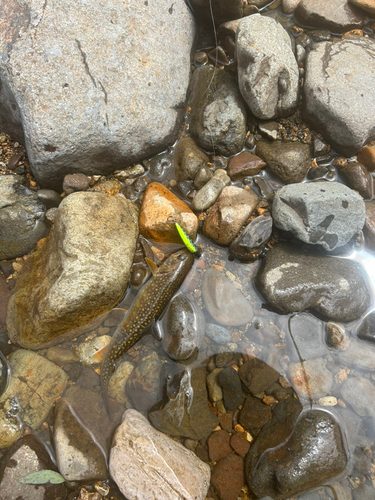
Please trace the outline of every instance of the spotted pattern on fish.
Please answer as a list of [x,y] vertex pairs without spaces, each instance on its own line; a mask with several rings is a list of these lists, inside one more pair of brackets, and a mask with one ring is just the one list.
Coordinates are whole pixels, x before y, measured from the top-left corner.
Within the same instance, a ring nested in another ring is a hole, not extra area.
[[127,313],[123,321],[116,330],[108,347],[101,368],[101,386],[102,394],[108,413],[108,385],[112,370],[113,363],[118,359],[136,343],[140,340],[145,330],[156,320],[160,317],[173,295],[178,290],[192,266],[194,261],[194,257],[186,248],[173,254],[161,265],[153,276],[140,290]]

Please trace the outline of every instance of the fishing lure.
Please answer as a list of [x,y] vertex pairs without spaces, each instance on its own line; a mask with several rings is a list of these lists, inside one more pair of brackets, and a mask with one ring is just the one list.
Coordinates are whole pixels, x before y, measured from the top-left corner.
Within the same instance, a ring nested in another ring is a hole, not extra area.
[[180,225],[176,222],[175,221],[175,225],[178,232],[183,242],[188,250],[197,258],[201,257],[201,253],[198,249],[193,243],[185,232]]

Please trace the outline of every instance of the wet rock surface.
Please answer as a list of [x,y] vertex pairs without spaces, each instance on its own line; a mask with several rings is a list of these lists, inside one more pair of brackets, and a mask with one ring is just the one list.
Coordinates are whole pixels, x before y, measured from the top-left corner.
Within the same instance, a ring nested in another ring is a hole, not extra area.
[[273,19],[258,14],[245,17],[239,24],[236,39],[236,53],[238,70],[239,88],[252,113],[260,119],[270,119],[291,114],[297,105],[298,91],[298,69],[296,60],[292,51],[289,35],[279,23]]
[[325,183],[308,183],[285,186],[275,194],[272,212],[275,225],[279,228],[290,232],[300,240],[310,244],[321,245],[326,251],[331,251],[344,245],[362,230],[365,220],[365,204],[359,195],[344,185],[336,182]]
[[229,248],[230,253],[240,260],[245,262],[254,260],[258,257],[266,242],[270,239],[272,232],[273,221],[271,216],[267,213],[256,218],[247,225],[236,239],[231,244]]
[[368,315],[365,318],[359,326],[358,329],[357,334],[359,339],[368,341],[373,342],[375,342],[375,313],[373,312]]
[[193,200],[192,205],[193,209],[198,212],[205,210],[215,203],[215,202],[223,190],[226,186],[230,185],[230,179],[225,170],[219,169],[215,171],[213,176],[198,192],[195,196]]
[[[327,141],[334,147],[337,152],[350,156],[356,153],[366,143],[375,137],[375,127],[372,119],[375,108],[375,97],[366,90],[374,85],[375,49],[375,40],[356,36],[350,36],[336,43],[325,42],[317,44],[309,53],[306,63],[306,78],[304,88],[304,116],[307,122],[320,131]],[[349,87],[344,82],[350,81]]]
[[251,461],[247,460],[247,476],[251,489],[261,498],[268,495],[274,498],[285,499],[317,486],[334,477],[343,471],[348,461],[341,431],[338,424],[331,414],[317,410],[313,410],[305,412],[298,421],[292,435],[284,445],[276,450],[265,451],[255,468],[250,466]]
[[109,468],[110,472],[123,494],[130,500],[142,498],[148,498],[158,500],[162,498],[174,499],[178,498],[204,500],[209,486],[210,474],[209,466],[197,458],[195,454],[178,443],[153,428],[144,416],[134,410],[129,410],[124,413],[123,419],[114,436],[110,455]]
[[178,295],[171,302],[166,313],[166,326],[162,342],[163,348],[170,358],[176,361],[185,360],[189,358],[198,351],[203,339],[205,331],[205,320],[201,309],[196,304],[189,300],[183,295]]
[[221,459],[213,468],[211,482],[218,492],[220,500],[235,500],[241,492],[242,486],[244,483],[244,463],[243,458],[235,454],[231,454],[226,457]]
[[292,363],[289,368],[289,373],[292,384],[298,394],[302,398],[317,399],[326,396],[332,388],[333,382],[333,377],[331,373],[327,368],[322,358],[316,358],[296,363]]
[[361,416],[366,416],[375,417],[375,406],[374,402],[375,392],[375,386],[368,379],[361,377],[352,377],[344,382],[341,387],[341,393],[344,400],[351,405],[356,413]]
[[45,207],[39,200],[37,195],[23,184],[23,178],[17,175],[5,175],[0,177],[0,260],[11,259],[25,255],[35,247],[37,242],[47,234],[48,230],[48,226],[45,219]]
[[179,224],[188,235],[193,242],[196,237],[198,222],[196,217],[187,204],[180,199],[160,183],[154,182],[148,185],[143,201],[139,219],[140,233],[145,237],[157,241],[180,243],[181,240],[175,227],[175,221]]
[[164,373],[163,363],[155,351],[142,358],[135,367],[128,378],[126,385],[126,392],[133,402],[134,406],[137,410],[146,412],[162,399],[163,391],[163,386],[162,381]]
[[333,0],[329,5],[323,0],[302,0],[297,7],[296,14],[297,18],[304,24],[315,28],[320,27],[326,28],[336,33],[342,33],[362,26],[364,16],[362,11],[355,7],[347,0],[343,1],[339,0]]
[[288,329],[288,333],[286,340],[289,348],[290,358],[295,362],[300,361],[300,357],[304,360],[315,358],[326,355],[328,353],[328,349],[324,341],[325,333],[324,323],[310,314],[294,314],[289,320]]
[[207,438],[210,433],[218,424],[218,420],[215,414],[209,409],[208,405],[207,392],[205,384],[205,373],[203,368],[198,367],[188,371],[182,372],[170,377],[167,387],[167,393],[168,401],[160,406],[153,409],[149,414],[149,418],[154,427],[173,436],[182,436],[196,440]]
[[183,138],[177,143],[174,154],[174,164],[175,174],[177,181],[190,180],[194,180],[196,174],[199,169],[200,168],[205,166],[209,160],[209,157],[201,150],[198,147],[191,138]]
[[44,445],[33,435],[29,435],[22,438],[9,449],[3,459],[0,468],[0,498],[5,500],[20,499],[35,500],[56,499],[60,498],[65,499],[68,492],[64,484],[51,484],[49,483],[36,485],[30,484],[23,484],[18,481],[29,474],[44,470],[57,470],[51,459]]
[[[125,292],[138,234],[137,210],[131,202],[121,197],[113,197],[99,193],[80,193],[68,196],[60,206],[54,226],[45,244],[27,260],[17,281],[17,289],[8,306],[7,326],[10,338],[21,346],[34,349],[52,342],[60,342],[62,334],[69,334],[74,329],[86,324],[117,305]],[[72,337],[78,334],[73,332]]]
[[231,158],[228,165],[228,174],[232,180],[236,180],[241,179],[247,176],[252,176],[258,174],[265,166],[265,162],[260,158],[253,154],[246,151],[244,151],[239,154]]
[[89,391],[72,386],[57,403],[55,413],[53,440],[58,470],[67,481],[73,481],[97,479],[103,479],[107,478],[106,456],[110,446],[111,434],[114,426],[107,415],[100,396]]
[[205,272],[202,287],[202,293],[205,306],[214,320],[225,326],[233,326],[245,324],[253,318],[253,311],[250,304],[239,290],[235,288],[228,278],[218,271],[214,269],[210,269]]
[[207,217],[203,226],[203,234],[211,238],[217,243],[224,246],[229,246],[236,237],[243,225],[251,215],[258,204],[259,200],[258,196],[251,190],[247,189],[243,189],[233,186],[229,186],[224,188],[215,204],[211,209]]
[[38,429],[49,413],[56,400],[61,396],[67,385],[68,377],[66,373],[58,366],[39,355],[30,351],[20,349],[8,356],[12,374],[10,382],[6,391],[1,398],[0,402],[4,402],[8,397],[17,398],[17,405],[20,409],[23,421],[33,429]]
[[[165,0],[157,5],[140,3],[136,8],[132,2],[115,1],[109,6],[93,0],[83,11],[73,0],[64,4],[30,5],[22,7],[15,3],[5,14],[1,58],[4,63],[0,78],[5,91],[1,99],[1,125],[22,143],[25,134],[26,146],[35,177],[45,186],[56,188],[61,184],[64,175],[76,172],[108,174],[137,160],[160,151],[172,141],[181,115],[177,108],[184,101],[189,80],[190,53],[195,31],[191,13],[183,0],[177,0],[170,14],[171,3]],[[46,47],[55,47],[47,56],[43,55]],[[169,26],[168,30],[160,37],[161,26]],[[19,73],[16,81],[9,77],[10,73]],[[24,37],[14,39],[21,30]],[[44,75],[43,85],[40,85],[40,75]],[[173,56],[175,49],[179,54],[178,59]],[[143,31],[144,21],[149,29]],[[143,39],[142,47],[136,42]]]
[[363,230],[364,235],[365,239],[365,247],[374,252],[375,248],[375,201],[369,201],[365,203],[366,210],[365,223]]
[[242,381],[250,392],[254,395],[261,393],[274,384],[279,377],[279,373],[260,359],[254,358],[244,363],[239,370],[239,375]]
[[351,162],[346,165],[340,168],[339,167],[339,172],[345,181],[348,186],[352,189],[356,191],[365,199],[371,199],[373,195],[373,179],[368,170],[364,166],[357,162]]
[[246,109],[238,88],[231,76],[223,70],[217,70],[208,65],[196,70],[193,75],[190,87],[191,91],[189,102],[191,107],[190,120],[190,128],[192,136],[199,146],[208,151],[215,151],[220,155],[230,156],[239,152],[242,148],[246,133]]
[[266,163],[266,168],[272,175],[285,184],[289,184],[301,182],[304,179],[311,164],[310,150],[308,146],[301,143],[291,144],[278,141],[271,142],[263,141],[259,141],[256,148],[256,152]]
[[[358,263],[343,259],[326,257],[318,253],[285,243],[281,243],[268,252],[256,277],[256,283],[259,289],[271,306],[281,313],[299,312],[310,308],[331,319],[345,322],[359,318],[365,311],[369,305],[369,293],[362,268]],[[353,289],[357,290],[355,296],[351,293]]]

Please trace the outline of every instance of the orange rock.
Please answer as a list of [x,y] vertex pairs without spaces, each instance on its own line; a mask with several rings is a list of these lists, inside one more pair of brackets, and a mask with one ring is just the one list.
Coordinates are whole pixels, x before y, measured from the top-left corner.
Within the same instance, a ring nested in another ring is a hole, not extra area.
[[193,241],[195,240],[198,226],[198,220],[196,216],[190,209],[187,204],[178,198],[160,183],[154,182],[149,184],[145,193],[141,210],[139,223],[140,225],[140,233],[145,237],[157,241],[175,243],[182,243],[181,239],[175,227],[175,221],[179,224]]
[[375,170],[375,147],[368,146],[364,146],[359,152],[357,158],[359,162],[367,168],[367,170],[371,171],[371,172]]

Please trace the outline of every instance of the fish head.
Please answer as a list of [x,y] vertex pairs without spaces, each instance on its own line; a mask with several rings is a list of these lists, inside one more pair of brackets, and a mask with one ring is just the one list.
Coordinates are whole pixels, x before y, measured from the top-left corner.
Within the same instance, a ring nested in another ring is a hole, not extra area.
[[191,268],[193,264],[194,260],[194,255],[185,248],[178,251],[173,254],[159,267],[158,274],[186,274]]

